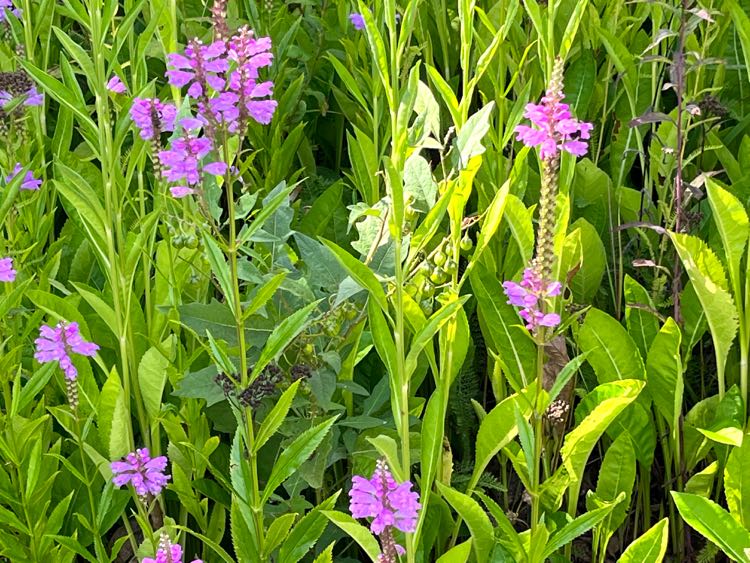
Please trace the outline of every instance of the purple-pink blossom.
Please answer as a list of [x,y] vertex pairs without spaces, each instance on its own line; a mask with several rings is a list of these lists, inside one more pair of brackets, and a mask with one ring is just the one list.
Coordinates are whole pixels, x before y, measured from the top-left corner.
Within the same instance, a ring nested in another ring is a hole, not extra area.
[[352,13],[348,16],[351,23],[356,30],[361,30],[365,28],[365,22],[364,18],[361,13]]
[[42,106],[44,99],[44,95],[37,90],[36,86],[32,86],[28,91],[25,98],[23,105],[28,106]]
[[90,357],[94,355],[99,348],[97,344],[84,340],[79,331],[78,323],[61,321],[54,328],[46,325],[40,326],[40,337],[35,340],[36,350],[34,357],[41,363],[56,361],[64,372],[67,379],[74,382],[78,373],[70,357],[72,353]]
[[[273,60],[273,55],[271,51],[272,43],[269,37],[255,38],[252,31],[247,27],[242,27],[229,43],[228,59],[236,64],[236,68],[230,74],[228,87],[233,96],[225,96],[221,102],[216,102],[217,107],[212,107],[212,111],[220,110],[224,119],[237,120],[240,126],[244,126],[249,116],[257,122],[261,124],[269,124],[277,106],[277,102],[270,98],[273,93],[273,82],[269,81],[258,82],[260,68],[270,66]],[[237,130],[237,123],[230,123],[230,131]],[[236,111],[230,108],[231,104],[236,104]]]
[[[28,171],[24,176],[19,189],[26,190],[38,190],[42,183],[42,181],[34,177],[32,172]],[[13,181],[23,169],[23,167],[20,163],[16,163],[13,172],[5,178],[6,183],[9,183]]]
[[13,258],[7,257],[0,259],[0,282],[11,282],[15,281],[17,273],[13,266]]
[[[142,563],[182,563],[183,552],[182,547],[178,544],[173,544],[167,535],[162,532],[155,558],[151,558],[147,557],[142,560]],[[194,563],[202,563],[200,559],[196,559],[191,562]]]
[[417,512],[421,507],[418,493],[412,491],[412,484],[409,480],[399,484],[394,480],[384,460],[379,460],[371,478],[367,479],[361,476],[353,476],[353,487],[349,490],[350,502],[350,510],[354,518],[373,518],[370,527],[373,533],[380,535],[388,528],[392,527],[405,532],[414,532],[416,528]]
[[226,86],[226,79],[221,75],[229,70],[229,64],[226,58],[226,44],[222,41],[217,41],[209,45],[203,45],[197,40],[192,40],[185,50],[185,54],[173,53],[168,55],[168,59],[166,76],[170,85],[181,88],[188,85],[188,95],[194,98],[209,94],[204,90],[206,84],[219,93]]
[[583,156],[587,151],[587,145],[584,141],[589,139],[593,124],[580,121],[572,117],[569,105],[561,102],[564,96],[560,93],[548,91],[539,104],[528,103],[523,116],[531,121],[532,126],[524,125],[518,125],[515,129],[518,140],[531,147],[540,146],[540,155],[542,159],[553,157],[560,151],[565,151],[576,156]]
[[118,75],[113,75],[109,80],[106,85],[106,89],[114,93],[120,94],[124,94],[126,91],[126,87]]
[[186,131],[184,136],[174,140],[170,149],[159,152],[159,161],[164,168],[162,174],[170,182],[180,183],[171,190],[174,197],[184,197],[194,191],[193,186],[200,184],[202,172],[214,175],[223,175],[227,169],[227,164],[221,161],[210,162],[205,164],[200,163],[211,151],[213,147],[211,140],[206,137],[198,137]]
[[177,114],[177,109],[173,104],[163,103],[159,99],[141,98],[134,98],[130,111],[130,116],[136,126],[140,131],[141,138],[145,140],[150,140],[164,131],[173,131]]
[[171,476],[164,473],[168,460],[166,456],[159,456],[155,458],[151,458],[148,448],[142,448],[128,454],[123,460],[112,462],[110,466],[113,473],[113,484],[120,487],[130,482],[139,497],[145,498],[149,494],[155,496],[159,494],[166,485]]
[[534,331],[540,326],[549,327],[557,326],[560,322],[560,316],[555,313],[545,313],[543,309],[547,298],[559,295],[562,287],[560,283],[555,281],[550,282],[542,279],[540,275],[531,268],[526,268],[520,283],[509,281],[503,282],[503,287],[508,298],[508,304],[521,308],[519,314],[526,322],[526,329]]

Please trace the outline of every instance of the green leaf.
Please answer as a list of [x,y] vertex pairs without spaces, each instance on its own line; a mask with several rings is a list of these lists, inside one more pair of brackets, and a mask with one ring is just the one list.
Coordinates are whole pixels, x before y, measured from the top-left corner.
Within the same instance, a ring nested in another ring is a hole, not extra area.
[[666,420],[672,429],[678,428],[682,407],[683,390],[684,386],[682,374],[682,361],[680,356],[681,334],[679,327],[670,316],[660,331],[653,341],[647,357],[647,385],[651,396],[657,409]]
[[483,154],[486,150],[482,142],[490,127],[490,117],[495,106],[494,102],[490,102],[473,114],[459,130],[455,143],[457,151],[456,165],[458,169],[462,170],[467,167],[472,157]]
[[321,238],[321,242],[327,246],[351,277],[363,288],[367,290],[372,298],[385,314],[388,310],[388,304],[384,290],[372,271],[364,264],[356,258],[335,244],[331,242]]
[[158,417],[161,407],[163,391],[167,380],[167,372],[175,358],[177,338],[173,333],[158,346],[151,347],[143,356],[138,367],[138,377],[141,394],[145,408],[150,418],[154,420]]
[[282,449],[281,453],[274,465],[263,492],[261,505],[265,504],[278,486],[280,485],[299,468],[299,466],[307,460],[329,432],[338,415],[337,415],[307,430],[301,434],[290,444]]
[[745,439],[739,447],[732,448],[728,458],[724,472],[724,483],[727,505],[732,516],[746,529],[750,529],[750,440]]
[[502,220],[510,187],[510,179],[508,179],[495,194],[492,201],[486,210],[485,217],[478,234],[476,247],[463,276],[469,275],[497,231]]
[[513,307],[507,304],[501,284],[497,278],[480,264],[470,276],[472,290],[477,299],[480,318],[483,322],[483,332],[488,339],[490,348],[500,355],[504,368],[517,380],[526,384],[534,379],[537,350],[535,344],[521,325],[522,321]]
[[367,554],[374,563],[378,562],[378,557],[380,553],[380,546],[370,530],[364,526],[360,524],[349,515],[335,510],[326,510],[322,512],[328,519],[356,541],[359,545]]
[[256,436],[253,448],[253,453],[257,453],[268,440],[274,435],[286,418],[301,381],[297,380],[290,385],[284,392],[278,400],[271,411],[266,415]]
[[334,563],[333,558],[333,548],[335,544],[331,543],[315,560],[314,563]]
[[732,560],[744,562],[750,561],[745,551],[750,548],[750,533],[745,529],[727,512],[717,504],[710,500],[700,496],[672,491],[671,494],[680,514],[685,522],[709,540],[714,543]]
[[720,375],[719,386],[724,387],[723,375],[729,351],[738,327],[737,312],[734,301],[727,290],[727,282],[725,273],[721,263],[705,242],[694,236],[683,234],[669,233],[704,311],[711,333],[714,345],[717,368]]
[[258,287],[254,289],[252,297],[249,303],[246,307],[243,313],[243,320],[246,320],[260,309],[271,299],[286,277],[288,273],[287,271],[282,271],[271,278]]
[[701,471],[692,475],[685,484],[684,492],[695,494],[708,498],[710,497],[715,479],[719,469],[719,461],[714,461]]
[[609,425],[629,404],[635,400],[645,385],[643,381],[630,379],[606,383],[596,388],[593,392],[599,389],[606,390],[605,398],[595,406],[579,425],[566,435],[561,451],[562,460],[570,475],[575,480],[582,480],[584,469],[593,448]]
[[327,499],[305,515],[294,527],[285,539],[279,553],[279,563],[298,563],[316,542],[327,526],[328,521],[324,515],[323,511],[332,509],[338,496],[338,492],[331,497]]
[[656,308],[647,290],[626,273],[624,281],[624,291],[626,306],[625,316],[628,332],[636,344],[642,357],[646,357],[652,342],[659,330],[659,318],[652,312],[656,312]]
[[436,563],[466,563],[470,557],[472,545],[472,541],[471,538],[457,545],[446,552],[440,557],[438,558]]
[[600,289],[607,264],[606,251],[597,231],[585,218],[579,218],[569,228],[571,232],[568,237],[577,230],[580,234],[581,251],[579,268],[570,281],[569,285],[574,297],[575,302],[586,304],[591,303]]
[[297,516],[297,513],[287,513],[276,518],[272,521],[265,534],[266,540],[264,547],[266,555],[266,560],[271,560],[271,553],[280,545],[281,545],[288,536],[291,528]]
[[465,522],[471,534],[474,552],[478,561],[487,561],[494,546],[494,530],[488,516],[478,503],[470,497],[449,487],[444,485],[438,481],[436,485],[443,496]]
[[618,560],[618,563],[661,563],[666,553],[669,533],[668,518],[664,518],[656,524],[628,546],[628,547]]
[[747,13],[747,11],[737,4],[736,0],[726,0],[726,6],[731,14],[734,22],[736,31],[739,36],[744,55],[746,72],[750,67],[750,18]]
[[644,379],[645,371],[642,359],[635,344],[623,326],[616,320],[602,311],[592,308],[587,314],[578,336],[578,343],[582,350],[588,353],[587,360],[594,370],[600,383],[606,383],[619,380],[632,379]]
[[750,232],[750,227],[747,213],[739,199],[718,185],[715,181],[708,179],[706,184],[708,200],[712,210],[713,218],[721,238],[732,285],[734,289],[736,299],[742,299],[739,295],[742,272],[741,263]]
[[557,531],[551,535],[543,552],[543,556],[545,559],[550,556],[555,552],[589,530],[609,515],[613,509],[621,503],[625,497],[625,493],[620,493],[614,500],[601,507],[590,511],[570,521]]
[[234,293],[230,270],[224,256],[215,240],[208,232],[204,231],[202,234],[206,257],[211,267],[212,272],[217,279],[223,293],[226,297],[228,305],[235,316],[239,314],[236,309],[237,305],[233,297]]
[[[606,451],[599,473],[596,491],[596,497],[606,502],[612,502],[622,494],[623,498],[602,521],[599,527],[604,538],[599,546],[599,550],[606,550],[610,538],[625,520],[629,508],[636,475],[636,461],[635,452],[630,437],[626,431],[618,437]],[[587,508],[591,509],[595,507],[587,502]]]
[[117,371],[113,369],[102,388],[97,409],[98,417],[98,425],[101,437],[109,454],[110,459],[117,459],[131,451],[130,447],[131,443],[130,432],[131,421],[126,404],[126,397]]
[[520,411],[521,416],[528,418],[531,414],[531,404],[535,393],[533,384],[529,388],[525,389],[521,396],[515,394],[505,399],[493,408],[481,422],[476,439],[476,453],[474,470],[472,476],[471,484],[466,490],[471,490],[494,456],[504,447],[514,439],[518,432],[515,420],[516,409]]
[[564,60],[566,59],[568,54],[570,51],[585,11],[588,6],[589,2],[588,0],[579,0],[575,5],[574,9],[570,15],[562,38],[559,52],[559,56]]
[[279,357],[287,347],[305,327],[312,312],[318,305],[320,301],[316,301],[296,311],[278,324],[271,333],[256,363],[250,376],[250,381],[253,381],[271,361]]

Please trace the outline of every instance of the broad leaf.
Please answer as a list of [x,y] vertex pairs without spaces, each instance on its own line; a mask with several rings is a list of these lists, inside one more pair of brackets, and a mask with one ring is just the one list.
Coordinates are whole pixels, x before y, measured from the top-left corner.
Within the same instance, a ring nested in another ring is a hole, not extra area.
[[681,339],[681,332],[679,327],[670,316],[654,340],[647,355],[647,385],[651,396],[657,409],[673,430],[677,428],[682,410],[683,387],[682,362],[680,355]]
[[439,491],[465,522],[471,533],[474,552],[478,561],[486,561],[494,546],[494,529],[486,513],[474,499],[436,481]]
[[616,320],[609,315],[597,309],[591,309],[587,314],[578,336],[578,342],[582,350],[588,353],[587,360],[594,370],[600,383],[606,383],[619,380],[632,379],[644,379],[645,371],[642,359],[637,347],[623,326]]
[[618,563],[661,563],[667,550],[669,532],[668,523],[668,519],[664,518],[646,532],[632,543],[628,547],[618,560]]

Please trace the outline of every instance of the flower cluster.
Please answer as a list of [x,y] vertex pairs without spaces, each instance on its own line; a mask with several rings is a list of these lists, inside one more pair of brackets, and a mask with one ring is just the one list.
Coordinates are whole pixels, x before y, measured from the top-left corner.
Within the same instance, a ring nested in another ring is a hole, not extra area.
[[404,553],[404,549],[393,541],[393,528],[408,533],[415,531],[418,511],[421,507],[418,493],[412,491],[412,482],[396,483],[385,461],[381,459],[377,463],[375,471],[370,479],[360,476],[354,476],[352,488],[349,493],[350,499],[350,510],[354,518],[373,518],[369,528],[380,537],[383,554],[379,557],[382,563],[389,563],[397,561],[397,556]]
[[535,331],[540,327],[556,327],[560,322],[560,316],[555,313],[545,313],[543,309],[547,298],[559,295],[562,287],[559,282],[547,282],[534,269],[528,268],[524,271],[521,283],[509,281],[503,283],[504,290],[509,299],[508,304],[521,308],[520,315],[526,322],[526,326],[530,331]]
[[[178,544],[173,544],[166,534],[161,534],[159,545],[155,558],[151,558],[147,557],[142,560],[142,563],[182,563],[183,552],[182,547]],[[203,563],[198,558],[191,563]]]
[[540,155],[542,159],[556,157],[559,151],[565,151],[576,156],[583,156],[587,151],[587,145],[584,141],[589,139],[593,124],[576,120],[572,115],[568,104],[562,103],[564,96],[561,89],[550,87],[539,104],[528,103],[523,116],[531,121],[532,126],[524,125],[518,125],[515,129],[518,140],[531,147],[540,146]]
[[121,461],[112,462],[111,467],[114,485],[120,487],[128,483],[132,484],[136,493],[145,503],[149,494],[155,496],[159,494],[166,485],[171,476],[164,473],[168,460],[164,455],[152,459],[148,448],[143,448],[130,453]]
[[140,131],[141,138],[145,140],[152,140],[160,135],[161,132],[174,130],[177,113],[176,107],[172,104],[162,102],[158,99],[142,98],[134,98],[130,111],[130,116],[136,126]]
[[[179,124],[185,131],[166,151],[155,148],[157,170],[168,182],[177,184],[169,189],[174,197],[180,198],[198,192],[203,174],[224,175],[230,163],[220,161],[202,162],[217,147],[220,129],[233,134],[242,133],[251,119],[262,124],[270,123],[278,103],[272,99],[273,85],[272,81],[259,81],[259,70],[272,64],[271,41],[268,37],[256,38],[249,28],[243,27],[232,38],[225,38],[223,31],[217,40],[208,45],[192,39],[183,53],[169,53],[166,77],[170,85],[179,88],[187,87],[187,94],[198,101],[196,118],[181,119]],[[174,106],[155,100],[135,99],[131,111],[131,116],[144,139],[156,140],[161,131],[174,129],[176,113]],[[215,17],[222,18],[225,9],[218,5]],[[203,128],[203,135],[197,133]]]
[[36,348],[35,357],[40,363],[57,362],[64,372],[67,379],[75,382],[78,374],[70,356],[74,353],[85,356],[94,356],[99,347],[97,344],[85,341],[79,331],[78,323],[61,321],[54,328],[46,325],[40,326],[40,337],[35,340]]
[[[26,190],[38,190],[42,183],[42,181],[34,177],[32,172],[28,171],[24,176],[19,189]],[[13,181],[23,169],[23,167],[20,163],[16,163],[13,172],[9,175],[5,177],[5,182],[9,183]]]
[[4,258],[0,259],[0,282],[11,282],[15,281],[16,276],[17,272],[13,267],[13,259],[9,257]]
[[[181,184],[170,188],[173,197],[180,198],[195,193],[195,188],[200,182],[202,173],[217,175],[222,175],[226,172],[227,164],[221,161],[212,162],[203,164],[200,163],[213,149],[212,141],[206,137],[198,137],[189,133],[186,127],[184,136],[173,141],[171,148],[158,153],[160,164],[164,166],[163,175],[169,182],[176,182]],[[182,126],[185,126],[188,120],[183,120]]]

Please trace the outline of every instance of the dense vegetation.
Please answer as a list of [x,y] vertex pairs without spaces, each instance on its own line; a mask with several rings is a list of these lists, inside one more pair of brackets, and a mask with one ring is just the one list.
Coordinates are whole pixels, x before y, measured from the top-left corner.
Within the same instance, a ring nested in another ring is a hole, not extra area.
[[0,559],[15,562],[357,562],[630,562],[750,560],[750,442],[746,436],[750,342],[750,0],[383,0],[376,1],[184,0],[0,0]]

